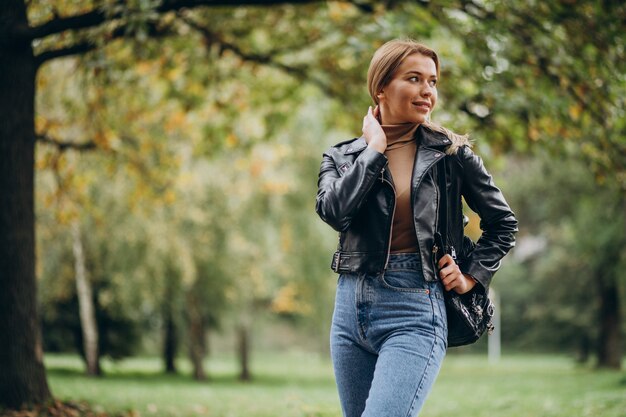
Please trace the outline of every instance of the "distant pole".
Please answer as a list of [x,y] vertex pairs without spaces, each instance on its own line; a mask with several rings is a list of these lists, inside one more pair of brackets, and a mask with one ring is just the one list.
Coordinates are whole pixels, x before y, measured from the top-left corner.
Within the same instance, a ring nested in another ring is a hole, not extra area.
[[493,319],[493,323],[495,328],[492,334],[488,336],[488,357],[489,363],[497,363],[501,356],[501,324],[500,305],[500,301],[499,297],[497,293],[494,289],[490,289],[489,294],[493,302],[495,307],[495,311]]

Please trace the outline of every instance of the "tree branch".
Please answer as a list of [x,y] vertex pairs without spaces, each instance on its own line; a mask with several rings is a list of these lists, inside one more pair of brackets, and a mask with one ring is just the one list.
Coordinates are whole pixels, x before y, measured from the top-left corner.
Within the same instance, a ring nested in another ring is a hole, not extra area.
[[[31,40],[43,38],[47,36],[61,33],[67,30],[77,30],[95,27],[107,21],[112,21],[118,19],[124,15],[122,11],[111,14],[108,14],[105,8],[96,8],[96,9],[77,15],[65,17],[56,17],[40,25],[18,29],[15,34],[18,38]],[[318,3],[322,0],[218,0],[164,0],[162,4],[154,10],[157,12],[162,13],[179,10],[184,8],[230,6],[268,6],[286,4],[301,4]],[[120,0],[115,5],[124,7],[126,1]]]
[[68,149],[72,149],[80,151],[87,151],[94,150],[98,148],[97,144],[93,141],[89,141],[80,143],[69,141],[60,141],[45,134],[43,135],[37,135],[35,140],[54,146],[61,152],[62,152]]
[[310,76],[304,68],[295,66],[290,66],[276,61],[274,55],[269,54],[265,55],[254,53],[249,53],[242,50],[239,46],[224,40],[219,34],[211,31],[207,28],[200,25],[188,17],[182,16],[181,19],[192,28],[197,31],[205,38],[207,45],[218,44],[222,50],[227,50],[232,52],[243,60],[257,63],[277,68],[294,77],[300,80],[310,82],[318,87],[326,94],[332,97],[334,94],[330,87],[321,81]]
[[45,62],[52,59],[85,53],[97,48],[97,44],[94,42],[85,42],[77,44],[62,48],[45,51],[40,53],[35,56],[35,64],[38,69],[41,65]]
[[354,6],[358,9],[365,13],[372,13],[374,12],[374,8],[372,4],[362,2],[362,1],[355,0],[347,1]]
[[97,26],[107,20],[113,20],[120,17],[121,13],[109,16],[108,17],[104,9],[96,9],[89,12],[69,17],[56,17],[43,24],[25,29],[21,31],[20,35],[31,40],[43,38],[50,35],[61,33],[67,30],[83,29]]
[[[100,47],[98,43],[94,41],[83,41],[76,44],[41,52],[35,56],[35,62],[37,68],[47,61],[52,59],[85,53]],[[171,33],[172,25],[160,27],[158,22],[153,22],[148,25],[148,35],[153,38],[167,35]],[[124,37],[128,35],[126,24],[118,27],[107,36],[107,40],[111,40]]]

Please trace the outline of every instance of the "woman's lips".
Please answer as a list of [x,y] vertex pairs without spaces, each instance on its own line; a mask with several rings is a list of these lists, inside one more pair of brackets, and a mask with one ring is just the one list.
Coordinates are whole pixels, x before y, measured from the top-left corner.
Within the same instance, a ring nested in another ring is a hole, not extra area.
[[411,103],[419,110],[417,111],[428,112],[430,111],[430,104],[426,102],[418,102],[416,103]]

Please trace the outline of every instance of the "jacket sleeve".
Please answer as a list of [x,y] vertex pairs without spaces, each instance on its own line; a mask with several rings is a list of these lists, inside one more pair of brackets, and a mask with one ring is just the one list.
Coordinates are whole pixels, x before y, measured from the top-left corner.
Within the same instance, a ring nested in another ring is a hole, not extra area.
[[518,222],[500,190],[494,183],[492,177],[485,168],[481,158],[474,153],[469,147],[465,146],[458,150],[463,170],[462,186],[461,191],[464,198],[470,208],[479,215],[482,233],[476,244],[460,267],[461,271],[474,277],[484,288],[488,288],[493,276],[500,266],[501,260],[515,244],[515,234],[518,230]]
[[359,155],[351,166],[345,166],[343,175],[339,175],[339,169],[330,155],[333,150],[324,153],[318,179],[318,190],[316,200],[316,211],[322,220],[328,224],[334,229],[340,232],[346,231],[350,226],[352,219],[361,206],[367,194],[372,187],[387,163],[387,159],[385,155],[367,146]]

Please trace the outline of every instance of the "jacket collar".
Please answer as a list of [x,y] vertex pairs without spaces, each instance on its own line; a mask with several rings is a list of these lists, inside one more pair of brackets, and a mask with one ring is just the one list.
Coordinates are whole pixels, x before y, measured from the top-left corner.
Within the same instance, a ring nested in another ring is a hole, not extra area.
[[416,139],[418,140],[419,146],[428,147],[447,147],[452,143],[450,139],[443,133],[435,131],[420,124],[416,132]]
[[344,153],[345,154],[351,154],[360,152],[367,147],[367,143],[363,135],[352,142],[345,148]]
[[[420,147],[428,147],[433,148],[446,147],[450,145],[451,141],[445,134],[434,131],[421,125],[416,130],[415,137]],[[344,154],[351,154],[360,152],[367,147],[367,143],[363,135],[348,145],[344,150]]]

